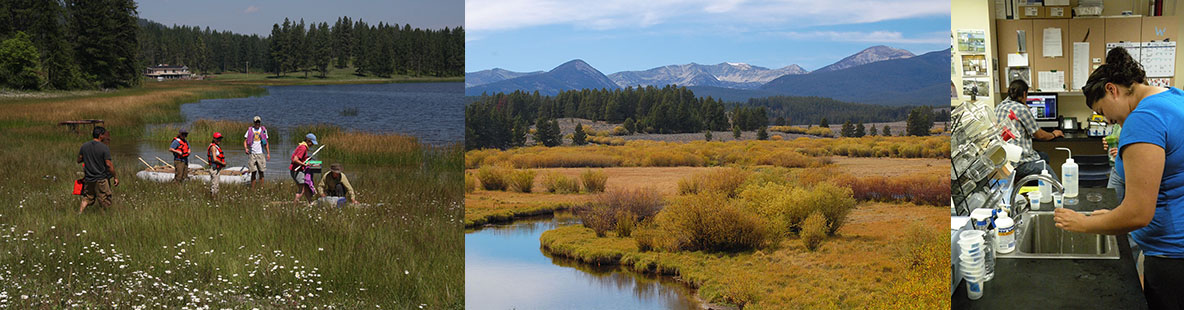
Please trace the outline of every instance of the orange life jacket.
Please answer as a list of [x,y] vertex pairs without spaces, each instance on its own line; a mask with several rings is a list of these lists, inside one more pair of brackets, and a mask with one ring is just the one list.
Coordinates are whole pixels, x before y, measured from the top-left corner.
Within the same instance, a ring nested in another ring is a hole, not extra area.
[[[220,146],[212,142],[207,149],[207,159],[212,167],[216,169],[221,169],[225,167],[225,157]],[[214,158],[212,150],[216,147],[218,155]]]
[[188,143],[178,137],[175,137],[175,141],[178,141],[179,145],[178,150],[182,152],[181,153],[180,157],[185,158],[187,158],[190,154],[190,149]]

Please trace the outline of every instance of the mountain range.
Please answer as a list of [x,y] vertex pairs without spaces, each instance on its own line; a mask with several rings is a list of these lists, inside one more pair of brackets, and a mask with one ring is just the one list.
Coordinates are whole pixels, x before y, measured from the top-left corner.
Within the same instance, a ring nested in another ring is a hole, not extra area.
[[795,64],[777,69],[772,69],[741,63],[725,63],[713,65],[703,65],[694,63],[681,65],[671,65],[649,69],[644,71],[625,71],[611,74],[607,76],[621,87],[636,86],[662,86],[672,84],[683,86],[712,86],[745,89],[753,89],[781,76],[788,75],[805,74],[809,72]]
[[567,62],[549,71],[535,74],[523,75],[518,77],[466,88],[466,96],[475,96],[484,93],[494,94],[499,92],[508,93],[518,90],[531,91],[538,91],[543,95],[554,95],[564,90],[581,89],[600,89],[605,88],[614,89],[618,87],[615,83],[602,73],[582,60],[576,59]]
[[523,76],[540,74],[546,71],[524,72],[517,72],[496,68],[493,69],[467,73],[465,75],[465,88],[470,87],[487,84],[504,80],[511,79]]
[[816,73],[835,71],[858,66],[880,61],[905,58],[909,58],[916,55],[906,50],[880,45],[868,48],[850,56],[844,58],[837,62],[814,71]]
[[887,105],[934,104],[927,101],[948,97],[949,50],[932,52],[917,56],[908,51],[884,46],[873,46],[820,69],[810,72],[796,65],[772,69],[741,63],[722,63],[714,65],[689,64],[664,66],[642,71],[626,71],[605,75],[581,60],[572,60],[546,72],[521,73],[499,69],[466,73],[466,95],[475,96],[484,93],[511,92],[516,90],[537,91],[544,95],[554,95],[563,90],[594,88],[612,89],[640,85],[662,86],[672,84],[689,87],[699,96],[711,96],[730,101],[744,101],[748,99],[780,95],[797,96],[816,96],[854,102]]

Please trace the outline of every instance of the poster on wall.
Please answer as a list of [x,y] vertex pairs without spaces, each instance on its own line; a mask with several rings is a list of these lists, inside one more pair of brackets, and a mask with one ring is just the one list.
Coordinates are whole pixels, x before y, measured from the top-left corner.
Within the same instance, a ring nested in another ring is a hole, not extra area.
[[987,65],[985,55],[961,55],[961,61],[963,72],[963,76],[983,76],[987,75],[988,66]]
[[979,96],[983,96],[990,94],[989,83],[989,79],[985,77],[975,77],[973,78],[963,78],[962,94],[968,96],[974,94]]
[[968,53],[985,53],[986,50],[985,45],[985,30],[963,29],[957,30],[958,51]]
[[1008,88],[1012,81],[1021,80],[1031,87],[1031,76],[1029,67],[1008,67],[1007,78]]

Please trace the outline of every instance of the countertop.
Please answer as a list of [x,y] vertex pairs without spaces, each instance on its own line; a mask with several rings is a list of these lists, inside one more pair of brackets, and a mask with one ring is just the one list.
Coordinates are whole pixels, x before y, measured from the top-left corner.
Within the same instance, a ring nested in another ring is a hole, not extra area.
[[[996,259],[996,272],[994,278],[984,284],[984,296],[978,300],[968,300],[965,283],[960,283],[952,296],[951,309],[1012,309],[1029,308],[1052,309],[1146,309],[1147,307],[1126,235],[1117,237],[1121,259],[1075,259],[1071,260],[1055,259],[1022,259],[1008,258]],[[1090,211],[1098,209],[1111,209],[1117,206],[1117,198],[1113,190],[1102,188],[1080,188],[1080,203],[1069,208],[1081,211]],[[1092,192],[1103,193],[1103,200],[1094,204],[1083,199],[1086,194]],[[1045,203],[1040,210],[1052,210],[1049,205]]]
[[1059,137],[1047,142],[1067,142],[1090,141],[1102,141],[1103,136],[1092,137],[1088,135],[1085,131],[1071,131],[1065,132],[1063,137]]

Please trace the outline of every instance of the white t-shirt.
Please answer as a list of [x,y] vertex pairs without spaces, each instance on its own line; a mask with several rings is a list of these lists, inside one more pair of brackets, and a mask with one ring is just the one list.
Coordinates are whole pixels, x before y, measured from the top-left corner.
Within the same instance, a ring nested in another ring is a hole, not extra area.
[[256,154],[264,154],[263,145],[267,138],[267,134],[266,127],[261,126],[257,131],[253,125],[252,127],[249,127],[244,136],[245,140],[250,141],[250,147],[251,153]]

